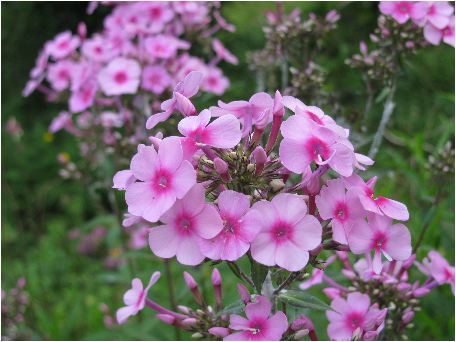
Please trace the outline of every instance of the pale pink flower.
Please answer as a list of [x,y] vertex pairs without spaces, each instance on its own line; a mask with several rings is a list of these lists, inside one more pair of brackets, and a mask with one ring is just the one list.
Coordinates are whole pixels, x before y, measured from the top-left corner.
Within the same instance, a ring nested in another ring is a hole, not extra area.
[[438,45],[441,41],[454,47],[455,45],[455,17],[451,15],[448,25],[443,28],[444,29],[439,29],[435,27],[431,24],[426,24],[423,31],[425,39],[430,43],[434,45]]
[[453,6],[452,6],[446,1],[420,1],[415,3],[411,16],[413,21],[420,26],[424,26],[424,24],[428,23],[432,24],[435,28],[440,30],[446,27],[449,23],[454,10]]
[[188,42],[178,39],[173,36],[169,35],[155,35],[157,36],[148,37],[144,42],[145,49],[150,56],[156,58],[166,59],[175,57],[178,49],[186,49],[190,48],[190,44]]
[[70,111],[74,113],[83,111],[88,108],[94,103],[95,97],[98,87],[96,80],[89,80],[83,84],[77,89],[72,91],[71,95],[69,99],[69,105]]
[[383,216],[372,214],[368,217],[368,224],[363,220],[357,221],[353,226],[348,236],[348,241],[351,251],[356,254],[369,253],[374,249],[374,256],[372,264],[372,269],[376,274],[380,274],[382,267],[381,255],[383,254],[389,261],[394,260],[403,261],[410,257],[412,249],[411,246],[411,236],[407,227],[402,224],[393,224],[390,218]]
[[74,37],[70,31],[66,31],[59,34],[51,41],[46,44],[45,48],[47,54],[51,56],[55,59],[59,59],[67,57],[71,53],[76,50],[80,43],[79,37],[75,36]]
[[281,311],[277,311],[275,314],[271,315],[272,303],[265,296],[256,296],[256,302],[247,304],[245,308],[245,313],[247,318],[234,314],[230,315],[230,323],[229,328],[238,331],[223,338],[224,340],[243,341],[268,341],[279,341],[289,326],[286,315]]
[[153,65],[149,65],[143,69],[141,87],[144,89],[151,91],[156,94],[162,94],[166,89],[170,85],[172,81],[170,76],[162,66]]
[[218,118],[210,123],[211,113],[209,110],[204,110],[197,116],[190,116],[181,120],[178,125],[178,130],[185,138],[182,139],[182,143],[186,157],[191,156],[197,149],[197,144],[203,144],[218,148],[231,148],[237,145],[241,139],[241,133],[239,120],[232,115],[228,115]]
[[214,67],[208,67],[206,70],[204,80],[203,78],[202,88],[204,91],[211,92],[217,95],[223,94],[229,85],[229,80],[224,76],[222,71],[218,68]]
[[92,38],[85,40],[82,45],[81,50],[82,54],[90,60],[97,62],[107,62],[115,57],[116,53],[111,47],[107,40],[99,34],[95,34]]
[[236,56],[235,56],[228,50],[224,46],[219,39],[213,39],[212,42],[212,47],[216,54],[218,58],[219,58],[228,62],[229,63],[236,65],[238,64],[238,60]]
[[36,60],[34,68],[32,69],[30,73],[30,77],[35,78],[37,78],[41,76],[44,72],[48,64],[49,55],[47,53],[45,49],[41,51]]
[[103,127],[108,128],[118,127],[122,127],[124,123],[124,117],[122,114],[109,111],[105,111],[101,113],[100,114],[100,122]]
[[156,1],[152,2],[142,2],[139,8],[144,16],[147,18],[148,30],[151,32],[159,32],[164,28],[165,24],[172,20],[174,16],[174,12],[170,8],[170,4],[167,2]]
[[340,297],[335,298],[331,303],[332,311],[326,311],[326,315],[330,323],[327,329],[328,336],[333,340],[352,340],[355,333],[362,337],[365,333],[374,331],[377,332],[382,331],[383,323],[388,309],[379,310],[377,304],[371,305],[370,300],[368,295],[357,292],[349,293],[346,300]]
[[120,324],[124,323],[129,317],[135,315],[144,308],[147,297],[148,292],[151,287],[155,284],[160,277],[160,272],[154,272],[152,275],[146,288],[144,288],[142,283],[139,278],[134,278],[132,281],[132,288],[125,293],[123,299],[125,306],[117,310],[116,315],[117,322]]
[[52,88],[57,91],[62,91],[69,87],[74,69],[74,65],[71,61],[67,60],[62,60],[48,66],[47,80],[48,80]]
[[152,229],[147,226],[141,226],[137,228],[134,228],[130,235],[129,246],[132,249],[141,249],[147,246],[148,242],[149,234],[151,230]]
[[196,265],[202,262],[205,257],[201,252],[199,246],[199,242],[203,239],[210,239],[216,236],[223,228],[223,223],[218,212],[214,206],[205,202],[205,188],[200,184],[196,184],[181,200],[177,200],[173,206],[159,219],[165,224],[151,229],[149,240],[149,244],[151,249],[154,254],[162,258],[170,258],[175,256],[180,263],[186,265]]
[[403,24],[410,19],[411,16],[414,9],[415,3],[411,1],[381,1],[379,5],[379,9],[383,14],[392,16],[398,23]]
[[254,204],[252,208],[259,211],[262,217],[261,230],[256,237],[251,246],[251,251],[253,259],[262,264],[269,266],[277,265],[290,271],[297,271],[303,268],[307,264],[309,257],[309,251],[317,247],[321,242],[322,232],[322,228],[318,220],[313,215],[307,215],[307,207],[303,198],[297,195],[283,193],[274,197],[271,202],[263,200]]
[[284,122],[281,127],[281,132],[284,138],[281,143],[279,149],[280,160],[285,167],[291,171],[300,174],[304,172],[313,161],[318,165],[328,165],[342,176],[352,176],[354,164],[356,160],[352,145],[345,138],[341,137],[331,129],[320,125],[309,119],[301,115],[293,115]]
[[272,121],[274,101],[270,95],[264,92],[255,94],[247,101],[234,101],[229,103],[225,103],[219,100],[218,103],[218,107],[214,106],[210,108],[213,116],[221,116],[229,114],[235,115],[242,123],[243,128],[242,135],[245,136],[251,131],[253,125],[262,129],[269,123]]
[[224,260],[233,261],[238,259],[248,251],[251,243],[259,232],[261,221],[260,213],[250,208],[250,200],[248,196],[231,190],[225,190],[219,196],[217,202],[220,214],[223,221],[223,229],[217,236],[210,240],[202,240],[200,244],[201,252],[207,257],[214,260]]
[[364,211],[361,206],[357,195],[352,192],[346,193],[343,180],[339,179],[334,179],[327,182],[326,186],[322,187],[319,195],[315,199],[320,217],[325,220],[331,219],[331,223],[333,234],[333,239],[338,242],[343,244],[347,244],[347,237],[353,225],[356,221],[364,219]]
[[134,94],[138,88],[140,80],[141,69],[137,61],[120,57],[111,61],[106,67],[102,69],[98,75],[98,81],[103,92],[108,96],[126,94]]
[[359,175],[355,174],[345,179],[344,180],[347,190],[352,191],[358,196],[364,209],[379,215],[385,215],[394,219],[404,221],[409,220],[409,215],[407,207],[403,203],[381,196],[375,197],[374,192],[374,188],[378,177],[374,177],[366,183],[363,180]]
[[455,293],[455,268],[449,265],[449,263],[436,251],[430,251],[427,257],[423,261],[421,265],[417,263],[421,271],[427,275],[432,277],[440,284],[450,284],[453,294]]
[[62,129],[69,129],[71,130],[73,128],[72,115],[66,111],[62,111],[53,119],[49,127],[49,132],[54,133]]
[[185,115],[191,115],[195,114],[196,110],[192,103],[190,102],[189,98],[197,94],[203,75],[201,72],[194,71],[185,76],[183,81],[178,83],[174,89],[173,96],[172,98],[165,101],[161,104],[161,109],[165,112],[158,113],[151,116],[146,123],[146,128],[151,129],[157,125],[157,124],[166,120],[171,116],[176,109]]
[[182,148],[179,139],[170,137],[162,140],[157,154],[153,146],[140,146],[138,152],[132,159],[130,166],[131,171],[138,181],[132,184],[127,187],[125,197],[128,207],[129,212],[137,216],[141,216],[145,219],[151,222],[157,222],[166,211],[172,207],[176,200],[183,198],[196,182],[196,173],[191,164],[183,158]]

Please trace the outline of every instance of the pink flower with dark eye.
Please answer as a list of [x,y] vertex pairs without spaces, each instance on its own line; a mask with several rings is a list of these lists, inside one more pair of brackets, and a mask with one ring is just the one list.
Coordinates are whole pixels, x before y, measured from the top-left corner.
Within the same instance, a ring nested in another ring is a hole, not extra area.
[[69,87],[71,81],[72,75],[74,72],[74,64],[70,61],[66,60],[62,60],[48,66],[48,71],[47,78],[52,88],[57,91],[62,91]]
[[354,333],[358,334],[362,337],[366,332],[373,332],[377,333],[382,330],[382,326],[388,309],[379,310],[377,304],[371,305],[370,300],[368,295],[357,292],[349,293],[346,300],[340,297],[335,298],[331,303],[332,311],[326,311],[326,315],[330,323],[327,329],[328,336],[333,340],[352,340]]
[[154,254],[162,258],[170,258],[175,256],[181,264],[194,266],[202,262],[205,257],[200,251],[199,244],[202,239],[210,239],[216,236],[223,228],[223,224],[219,214],[214,205],[205,203],[205,188],[200,184],[196,184],[181,200],[177,200],[170,210],[169,210],[159,219],[165,224],[152,229],[149,236],[149,244],[151,249]]
[[411,16],[414,9],[415,3],[410,1],[381,1],[379,7],[380,10],[383,14],[392,16],[398,23],[403,24],[410,19]]
[[218,101],[218,107],[210,107],[213,116],[221,116],[229,114],[232,114],[238,118],[242,123],[243,128],[242,135],[245,136],[251,131],[253,125],[263,128],[272,121],[272,117],[274,101],[270,95],[262,92],[255,94],[247,101],[234,101],[229,103],[225,103],[221,101]]
[[238,331],[223,338],[226,341],[262,341],[279,341],[282,337],[288,327],[288,323],[286,315],[281,311],[277,311],[275,314],[271,315],[272,304],[265,296],[256,296],[256,302],[247,304],[245,308],[245,313],[247,318],[234,314],[230,316],[230,323],[229,328]]
[[300,174],[306,171],[309,165],[313,162],[319,165],[324,165],[328,164],[333,170],[344,176],[350,176],[353,172],[354,164],[356,160],[352,145],[346,139],[341,137],[332,130],[326,127],[321,126],[301,115],[293,115],[284,122],[281,127],[281,132],[284,138],[281,143],[279,149],[280,160],[285,167],[291,171]]
[[51,41],[46,44],[45,49],[47,54],[51,56],[55,59],[59,59],[67,57],[71,53],[76,50],[80,43],[78,36],[73,36],[70,31],[66,31],[59,34]]
[[190,116],[183,119],[179,122],[178,127],[179,132],[186,137],[182,141],[185,152],[193,154],[197,149],[197,143],[207,145],[218,148],[231,148],[237,145],[241,139],[241,133],[239,120],[232,115],[228,115],[218,118],[210,123],[211,113],[209,110],[204,110],[197,116]]
[[170,76],[162,66],[149,65],[143,69],[141,87],[144,89],[151,91],[156,94],[160,94],[170,85],[172,81]]
[[70,111],[74,113],[83,111],[89,107],[94,103],[95,96],[98,88],[97,80],[89,80],[83,84],[77,89],[72,91],[69,101],[69,105]]
[[165,101],[161,104],[161,109],[165,112],[158,113],[151,116],[146,123],[146,128],[151,129],[157,125],[157,124],[166,120],[172,115],[176,109],[186,116],[195,114],[196,110],[189,98],[197,94],[203,76],[202,72],[192,71],[185,77],[183,81],[178,83],[174,89],[173,96],[172,98]]
[[151,277],[149,283],[145,289],[140,279],[136,278],[132,280],[132,288],[125,293],[123,299],[126,306],[121,308],[117,310],[116,315],[117,322],[120,324],[124,323],[129,317],[135,315],[144,308],[147,297],[147,294],[149,290],[157,281],[160,277],[160,272],[154,272]]
[[215,67],[208,67],[206,70],[204,79],[203,80],[202,88],[204,91],[211,92],[217,95],[220,95],[224,93],[226,89],[229,85],[229,80],[225,77],[220,69]]
[[142,217],[151,222],[157,222],[165,212],[172,207],[176,200],[183,198],[196,182],[196,173],[191,164],[187,161],[183,160],[183,154],[181,145],[179,139],[170,137],[162,140],[157,154],[153,146],[140,146],[138,152],[132,159],[130,168],[134,176],[138,181],[128,186],[126,190],[125,198],[128,206],[128,210],[131,214]]
[[430,43],[434,45],[438,45],[441,41],[454,47],[455,45],[455,16],[450,16],[448,25],[441,29],[436,28],[431,24],[427,24],[424,28],[424,36],[426,40]]
[[108,96],[126,94],[134,94],[138,88],[140,80],[141,69],[137,61],[120,57],[111,61],[106,67],[102,69],[98,75],[98,81],[103,92]]
[[258,262],[267,266],[272,266],[277,265],[290,271],[297,271],[303,268],[307,264],[309,257],[309,251],[315,248],[321,243],[322,233],[322,228],[318,220],[313,215],[307,215],[307,206],[302,197],[292,194],[286,194],[282,193],[274,197],[271,202],[263,200],[254,204],[252,209],[258,210],[261,214],[261,230],[256,237],[251,246],[252,257]]
[[116,52],[111,49],[110,45],[106,39],[102,36],[96,33],[92,38],[85,40],[81,47],[81,51],[84,56],[89,60],[96,62],[107,62],[115,56]]
[[357,195],[364,209],[379,215],[384,215],[397,220],[405,221],[409,219],[409,215],[407,207],[403,204],[394,200],[382,196],[374,197],[374,187],[378,177],[374,177],[366,183],[363,180],[359,175],[355,174],[347,178],[344,178],[345,185],[348,191],[352,191]]
[[354,254],[370,253],[371,250],[374,250],[374,256],[372,264],[372,269],[376,274],[380,274],[382,267],[381,255],[383,254],[389,261],[394,260],[403,261],[410,257],[412,249],[411,246],[411,236],[407,227],[402,224],[393,224],[390,218],[383,216],[371,214],[368,219],[368,224],[363,220],[357,221],[353,226],[348,236],[348,243],[351,250]]
[[260,213],[250,208],[250,200],[248,196],[231,190],[225,190],[219,195],[217,203],[221,217],[223,221],[223,229],[217,236],[210,240],[202,240],[200,244],[201,252],[207,257],[214,260],[225,260],[232,261],[236,260],[246,253],[250,249],[250,244],[254,239],[259,231],[261,222],[261,218]]
[[421,265],[417,263],[420,270],[427,275],[432,277],[440,284],[450,284],[453,294],[455,293],[455,268],[449,265],[449,263],[436,251],[430,251],[427,257],[423,261]]
[[149,32],[160,32],[163,28],[165,24],[172,20],[174,16],[174,12],[170,8],[170,4],[166,2],[155,1],[153,2],[144,2],[137,4],[141,7],[138,8],[147,19],[147,27]]
[[411,14],[412,19],[418,26],[423,26],[428,22],[436,28],[440,30],[444,28],[449,24],[451,16],[454,12],[454,8],[446,1],[419,1],[414,4],[413,10]]
[[212,42],[212,47],[215,52],[217,56],[217,57],[230,63],[235,65],[238,64],[238,60],[236,56],[235,56],[229,51],[224,46],[219,39],[213,39]]
[[364,211],[361,206],[357,195],[352,192],[346,193],[343,180],[339,179],[332,180],[329,180],[326,185],[321,190],[319,195],[315,199],[319,214],[323,220],[331,219],[331,223],[333,234],[333,239],[338,242],[343,244],[347,244],[347,237],[353,225],[356,221],[364,219]]
[[169,35],[157,35],[145,39],[144,44],[146,50],[150,57],[165,59],[172,58],[177,54],[178,49],[187,49],[191,46],[188,42],[181,40]]

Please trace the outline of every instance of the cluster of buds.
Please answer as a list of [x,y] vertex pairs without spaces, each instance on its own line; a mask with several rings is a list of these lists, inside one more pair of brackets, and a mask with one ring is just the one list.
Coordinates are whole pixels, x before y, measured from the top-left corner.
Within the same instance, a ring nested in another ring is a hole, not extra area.
[[[112,12],[104,19],[103,30],[88,36],[85,24],[80,23],[76,35],[69,31],[62,32],[45,44],[30,75],[30,79],[24,90],[24,97],[36,90],[44,93],[50,101],[67,103],[68,110],[60,112],[54,119],[48,129],[52,134],[63,129],[78,138],[81,153],[87,164],[78,169],[86,171],[85,177],[98,179],[96,169],[105,167],[107,158],[115,153],[117,167],[127,160],[121,157],[132,155],[135,146],[148,140],[143,127],[146,117],[159,108],[160,102],[172,93],[176,84],[191,71],[197,70],[203,74],[202,87],[205,92],[221,95],[229,85],[229,81],[218,66],[222,60],[236,65],[237,60],[214,35],[219,30],[233,31],[234,27],[221,18],[219,2],[124,2],[104,4],[112,7]],[[190,51],[202,51],[202,56],[193,56]],[[71,169],[61,175],[71,177]]]
[[20,325],[24,322],[24,315],[29,301],[27,292],[24,289],[26,282],[26,278],[19,278],[15,287],[7,291],[1,290],[1,300],[2,332],[1,339],[5,341],[26,339],[30,338],[24,331],[20,329]]
[[[421,298],[430,293],[432,289],[439,285],[450,284],[454,294],[454,269],[437,251],[431,251],[426,259],[421,263],[416,262],[414,254],[404,261],[387,261],[383,263],[380,274],[372,271],[369,265],[373,262],[369,255],[352,263],[347,252],[337,252],[337,257],[343,265],[342,273],[348,282],[348,285],[338,283],[327,274],[326,270],[314,270],[310,278],[301,284],[300,288],[306,290],[313,286],[323,283],[328,286],[322,290],[332,301],[332,308],[337,310],[337,298],[345,298],[362,292],[372,303],[376,303],[379,309],[383,310],[384,328],[381,332],[381,336],[374,336],[370,332],[370,338],[363,337],[369,340],[373,337],[389,340],[400,338],[407,341],[406,329],[413,327],[412,321],[417,311],[421,310],[419,305]],[[424,282],[410,281],[409,270],[415,264],[420,271],[428,277]],[[340,339],[343,331],[333,331],[328,326],[328,335],[333,339]],[[354,338],[355,330],[347,331],[343,339],[349,339]],[[325,265],[330,264],[336,259],[332,256]],[[331,321],[332,313],[328,311],[328,317]]]
[[323,68],[316,64],[317,54],[322,48],[327,34],[336,28],[339,15],[337,11],[333,10],[327,13],[325,17],[319,17],[313,13],[309,14],[307,18],[302,20],[300,10],[295,9],[288,14],[285,13],[282,4],[278,4],[276,11],[266,12],[267,26],[263,28],[266,39],[265,47],[261,50],[250,54],[249,59],[251,68],[264,78],[266,88],[271,89],[281,88],[284,93],[302,98],[306,102],[316,103],[317,99],[324,98],[322,89],[325,76]]
[[81,177],[81,173],[78,169],[75,163],[71,161],[71,159],[70,155],[66,152],[62,152],[57,155],[57,160],[62,168],[59,171],[59,175],[64,179],[80,179]]
[[426,166],[430,171],[434,180],[440,183],[446,184],[446,181],[453,177],[455,170],[455,152],[454,147],[452,141],[447,141],[443,147],[436,150],[434,154],[429,155]]

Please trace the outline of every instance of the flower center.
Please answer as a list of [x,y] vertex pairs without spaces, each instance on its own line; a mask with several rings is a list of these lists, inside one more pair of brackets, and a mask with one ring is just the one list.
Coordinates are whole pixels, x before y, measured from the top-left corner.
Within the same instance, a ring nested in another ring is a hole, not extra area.
[[339,202],[336,207],[334,214],[333,214],[335,218],[342,222],[344,222],[348,217],[348,209],[345,203],[341,202]]
[[69,78],[69,74],[68,70],[64,69],[62,70],[60,70],[58,74],[58,77],[63,80],[67,80]]
[[306,148],[307,152],[315,162],[321,162],[326,159],[330,156],[330,152],[329,148],[325,142],[316,137],[311,137],[306,143]]
[[383,250],[387,242],[387,239],[383,232],[377,232],[373,240],[372,247],[373,248],[377,250]]
[[286,223],[280,222],[282,223],[278,223],[272,230],[272,234],[274,238],[277,241],[282,241],[290,238],[291,232],[291,227]]
[[160,18],[162,16],[162,12],[161,8],[157,7],[153,8],[152,8],[149,13],[150,13],[151,18],[156,19]]
[[58,44],[58,48],[62,50],[67,48],[69,44],[70,43],[66,40],[64,41],[63,41]]
[[115,82],[119,84],[122,84],[126,82],[128,78],[126,73],[123,71],[119,71],[115,73],[114,78]]
[[363,318],[361,314],[356,312],[352,312],[354,313],[349,314],[347,318],[347,324],[351,329],[353,331],[357,329],[357,328],[361,328],[363,324]]
[[160,176],[159,180],[158,181],[158,185],[163,188],[167,188],[166,187],[168,183],[168,179],[164,176]]
[[178,218],[177,226],[184,232],[188,232],[190,231],[192,227],[192,223],[191,219],[185,216],[184,216],[179,219]]

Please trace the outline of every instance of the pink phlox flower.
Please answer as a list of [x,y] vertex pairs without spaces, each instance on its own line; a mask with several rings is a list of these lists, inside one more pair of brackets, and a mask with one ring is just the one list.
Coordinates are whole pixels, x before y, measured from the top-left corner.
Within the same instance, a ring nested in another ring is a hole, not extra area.
[[414,11],[414,7],[416,6],[416,2],[408,1],[381,1],[379,5],[380,12],[384,14],[388,15],[394,18],[399,24],[403,24],[409,20],[411,16]]
[[122,57],[118,57],[111,61],[106,67],[102,69],[98,75],[98,81],[103,92],[108,96],[126,94],[134,94],[138,88],[140,80],[141,69],[137,61],[132,59],[127,59]]
[[92,38],[85,40],[81,48],[82,55],[86,57],[88,60],[99,63],[103,62],[107,62],[116,56],[116,52],[112,50],[105,37],[104,37],[99,34],[95,34]]
[[219,59],[227,61],[229,63],[236,65],[238,64],[238,60],[236,56],[235,56],[228,50],[225,47],[220,40],[216,38],[212,40],[212,47],[216,54]]
[[425,274],[432,277],[440,284],[450,284],[454,295],[455,291],[455,268],[448,263],[437,251],[429,251],[427,258],[424,258],[422,263],[416,263],[419,269]]
[[151,249],[154,254],[162,258],[170,258],[175,256],[180,263],[186,265],[197,265],[202,262],[205,258],[200,249],[199,244],[202,239],[210,239],[215,237],[223,228],[223,223],[217,210],[214,205],[205,202],[205,189],[201,184],[197,184],[181,199],[176,201],[174,205],[159,219],[165,224],[151,229],[149,240],[149,244]]
[[124,117],[122,114],[109,111],[105,111],[101,113],[100,114],[100,124],[105,128],[122,127],[124,124]]
[[221,116],[229,114],[233,114],[241,121],[243,126],[242,135],[244,137],[251,132],[252,124],[261,129],[263,129],[266,125],[272,121],[272,116],[274,101],[270,95],[264,92],[255,94],[247,101],[234,101],[229,103],[225,103],[219,100],[218,103],[218,107],[214,106],[210,107],[213,116]]
[[142,6],[139,8],[147,19],[147,27],[149,32],[158,32],[162,31],[165,25],[172,20],[175,14],[170,7],[170,3],[163,1],[164,2],[159,1],[155,2],[149,2],[141,3]]
[[441,41],[454,47],[455,45],[455,17],[451,15],[448,25],[443,28],[444,29],[439,29],[435,27],[431,24],[427,24],[424,28],[424,36],[426,40],[430,43],[434,45],[438,45]]
[[61,60],[57,62],[48,66],[47,80],[48,80],[52,88],[57,91],[62,91],[69,87],[74,71],[74,63],[68,60]]
[[364,219],[365,212],[360,204],[358,197],[355,193],[351,192],[346,193],[343,179],[334,179],[327,182],[326,186],[322,187],[319,195],[315,199],[319,214],[322,219],[326,220],[330,219],[333,232],[333,239],[338,242],[343,244],[347,244],[347,237],[356,221]]
[[286,315],[281,311],[277,311],[275,314],[271,315],[272,304],[266,297],[260,296],[255,297],[256,302],[247,304],[245,308],[246,318],[235,314],[231,314],[229,328],[238,332],[236,332],[225,337],[224,340],[245,341],[260,341],[262,340],[279,341],[289,326]]
[[151,228],[147,226],[139,226],[141,227],[134,228],[130,234],[129,247],[132,249],[141,249],[147,246],[148,242],[149,234],[152,228]]
[[130,165],[130,169],[137,181],[127,186],[125,197],[128,207],[128,211],[134,215],[141,216],[145,219],[151,222],[157,222],[166,211],[172,207],[176,200],[183,198],[196,182],[196,173],[191,164],[183,158],[182,148],[179,139],[175,137],[170,137],[162,140],[158,152],[151,146],[140,146],[137,154],[133,157]]
[[411,15],[413,21],[420,26],[424,26],[427,22],[435,27],[435,28],[440,30],[446,27],[449,23],[451,17],[454,12],[454,8],[446,1],[420,1],[415,3]]
[[396,220],[405,221],[409,219],[409,213],[407,208],[403,203],[381,196],[375,197],[374,188],[378,177],[374,177],[365,183],[363,179],[358,174],[354,174],[344,180],[347,190],[354,192],[358,197],[363,208],[378,215],[385,215]]
[[34,68],[32,69],[30,73],[30,77],[35,78],[39,78],[45,71],[47,67],[48,63],[49,56],[45,49],[41,51],[36,60]]
[[203,75],[201,72],[193,71],[186,76],[183,81],[178,83],[174,89],[173,96],[172,98],[165,101],[161,104],[161,108],[164,112],[152,115],[146,122],[146,128],[151,129],[157,125],[157,124],[166,120],[170,117],[175,110],[177,110],[186,116],[195,114],[196,110],[192,103],[190,102],[189,98],[197,94]]
[[348,236],[348,241],[351,251],[356,254],[368,253],[374,249],[374,256],[372,264],[373,271],[378,275],[382,270],[381,254],[383,254],[388,261],[394,260],[403,261],[410,257],[412,249],[411,246],[411,238],[409,230],[402,224],[392,224],[392,220],[385,216],[371,214],[368,218],[368,222],[361,220],[357,221],[353,226]]
[[307,206],[302,197],[294,194],[286,194],[282,193],[274,197],[271,202],[263,200],[255,203],[252,208],[259,211],[262,217],[261,230],[256,237],[251,246],[251,251],[253,259],[262,264],[269,266],[277,265],[290,271],[297,271],[303,268],[307,264],[309,257],[309,251],[317,247],[321,242],[322,232],[322,228],[318,220],[313,215],[307,215]]
[[205,74],[203,79],[202,88],[204,91],[213,93],[217,95],[222,95],[229,86],[229,80],[225,77],[223,73],[219,68],[215,67],[207,67],[204,74]]
[[62,129],[65,129],[71,131],[74,127],[72,120],[72,114],[65,111],[62,111],[53,119],[49,127],[49,132],[54,133]]
[[304,172],[312,162],[318,165],[327,165],[342,176],[348,176],[352,175],[355,162],[355,155],[351,143],[345,138],[343,138],[331,129],[320,125],[302,115],[293,115],[283,122],[281,128],[281,132],[284,138],[281,143],[279,149],[280,160],[285,167],[291,171],[300,174]]
[[368,295],[357,292],[349,293],[346,300],[340,297],[335,298],[331,303],[332,311],[326,311],[326,315],[329,321],[327,332],[331,340],[352,340],[355,334],[363,335],[368,332],[374,331],[378,333],[377,328],[382,327],[386,315],[387,309],[379,310],[376,304],[371,306],[370,300]]
[[45,48],[46,54],[50,55],[55,59],[61,59],[66,57],[76,50],[80,44],[80,40],[78,36],[73,36],[70,31],[66,31],[57,35],[53,40],[46,43]]
[[96,80],[92,79],[86,82],[76,89],[72,91],[69,100],[69,107],[70,111],[74,113],[83,111],[93,105],[98,88],[98,84]]
[[375,162],[370,158],[362,154],[356,153],[355,154],[355,159],[354,166],[360,170],[364,171],[365,170],[366,170],[365,166],[370,166],[374,164]]
[[167,73],[166,69],[161,66],[155,65],[150,65],[143,68],[141,88],[151,91],[156,94],[160,94],[164,92],[167,88],[167,87],[171,85],[171,76]]
[[144,46],[150,57],[165,59],[174,58],[179,48],[180,49],[189,49],[190,45],[188,42],[178,39],[173,36],[169,35],[157,35],[155,36],[149,37],[144,40]]
[[246,253],[250,249],[250,244],[255,238],[259,231],[261,219],[259,212],[250,208],[250,200],[248,196],[231,190],[226,190],[219,194],[217,202],[220,214],[223,221],[223,230],[215,237],[209,240],[201,240],[200,247],[202,253],[207,257],[214,260],[222,260],[235,261]]
[[131,316],[135,315],[144,308],[147,297],[148,292],[151,287],[155,284],[160,277],[160,272],[154,272],[152,275],[146,288],[144,288],[142,283],[139,278],[134,278],[132,281],[132,288],[125,293],[123,299],[125,306],[117,310],[116,315],[117,323],[122,324]]

